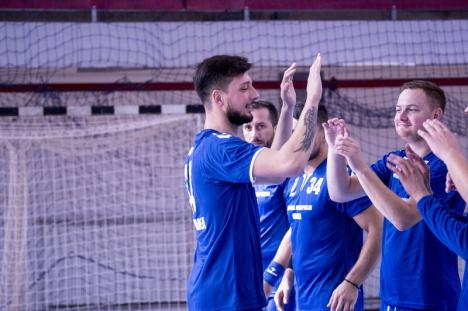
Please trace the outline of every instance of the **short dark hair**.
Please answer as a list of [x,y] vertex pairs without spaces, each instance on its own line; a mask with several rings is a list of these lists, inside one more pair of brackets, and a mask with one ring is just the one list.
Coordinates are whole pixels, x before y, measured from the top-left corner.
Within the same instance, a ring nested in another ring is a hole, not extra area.
[[[321,104],[318,106],[317,117],[317,123],[319,126],[328,120],[328,112],[325,106]],[[301,114],[305,104],[303,103],[297,103],[294,110],[293,114],[293,118],[297,120],[299,120]]]
[[400,89],[400,93],[407,89],[419,89],[423,91],[426,95],[432,102],[433,106],[440,107],[445,112],[446,102],[446,97],[444,92],[439,86],[434,83],[429,81],[419,80],[413,80],[403,84]]
[[278,121],[278,112],[275,106],[270,102],[265,100],[259,99],[258,99],[252,103],[252,110],[263,108],[266,108],[269,112],[269,118],[274,128],[277,125]]
[[206,59],[197,65],[195,74],[193,80],[195,89],[203,104],[205,103],[213,89],[218,88],[222,90],[225,90],[234,77],[241,75],[248,71],[252,66],[252,64],[248,62],[247,58],[239,56],[223,55],[217,55]]

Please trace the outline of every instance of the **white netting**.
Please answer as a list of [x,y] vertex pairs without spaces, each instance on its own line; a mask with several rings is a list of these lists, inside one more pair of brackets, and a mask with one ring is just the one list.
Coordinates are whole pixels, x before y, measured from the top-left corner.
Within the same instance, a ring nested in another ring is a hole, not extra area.
[[194,135],[201,127],[200,116],[187,116],[168,118],[155,117],[141,118],[55,118],[0,120],[0,205],[0,255],[0,310],[44,310],[56,307],[69,308],[85,307],[89,309],[110,310],[126,307],[130,310],[173,308],[184,309],[186,281],[191,265],[193,245],[193,230],[183,182],[183,162]]
[[[195,132],[201,125],[196,117],[167,117],[161,118],[74,118],[0,119],[0,203],[7,208],[0,208],[0,309],[41,310],[58,306],[95,309],[137,309],[184,308],[186,277],[191,264],[192,232],[183,185],[182,160]],[[464,82],[468,77],[468,20],[425,21],[283,21],[112,23],[0,23],[0,88],[30,83],[46,86],[56,83],[190,83],[196,63],[211,55],[226,53],[246,56],[254,65],[250,73],[255,81],[279,81],[283,71],[293,60],[301,66],[297,75],[304,80],[309,65],[317,51],[324,55],[323,78],[341,81],[426,78],[452,80],[443,86],[448,96],[446,122],[460,137],[464,148],[468,152],[467,119],[461,112],[467,106],[468,88]],[[332,116],[344,117],[352,126],[352,132],[361,142],[369,161],[373,161],[389,151],[403,146],[394,133],[392,121],[398,90],[396,86],[380,85],[379,87],[345,88],[324,91],[324,102]],[[169,106],[200,104],[193,90],[127,91],[114,89],[88,92],[0,92],[0,107],[50,107],[65,106],[69,109],[84,106],[164,105]],[[379,273],[377,268],[365,283],[366,302],[378,297]],[[261,96],[278,104],[279,91],[260,90]],[[305,93],[298,90],[298,96],[303,99]]]

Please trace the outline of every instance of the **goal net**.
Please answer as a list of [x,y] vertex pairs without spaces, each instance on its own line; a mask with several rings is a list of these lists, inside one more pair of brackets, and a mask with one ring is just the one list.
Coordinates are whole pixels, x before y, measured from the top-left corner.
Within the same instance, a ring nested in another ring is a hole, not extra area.
[[145,117],[42,118],[0,119],[0,177],[0,255],[0,310],[24,310],[69,309],[104,310],[185,309],[185,283],[192,263],[193,243],[192,224],[183,181],[183,163],[195,131],[200,129],[200,115],[183,115],[171,117]]

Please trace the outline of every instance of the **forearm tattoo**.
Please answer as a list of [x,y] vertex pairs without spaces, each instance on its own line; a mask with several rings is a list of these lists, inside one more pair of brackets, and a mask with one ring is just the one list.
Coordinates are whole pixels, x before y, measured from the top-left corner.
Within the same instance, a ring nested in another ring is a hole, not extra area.
[[312,107],[305,112],[304,122],[305,130],[304,137],[299,148],[294,151],[295,152],[308,151],[311,146],[316,132],[317,126],[317,107]]

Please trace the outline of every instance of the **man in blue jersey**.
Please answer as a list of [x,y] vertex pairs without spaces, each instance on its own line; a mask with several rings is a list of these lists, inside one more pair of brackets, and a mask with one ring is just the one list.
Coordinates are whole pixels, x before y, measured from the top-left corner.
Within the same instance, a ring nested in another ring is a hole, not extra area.
[[[330,195],[333,200],[340,202],[352,199],[367,194],[375,206],[385,217],[383,230],[382,257],[380,281],[381,310],[455,310],[460,290],[456,255],[438,240],[422,220],[414,199],[405,191],[398,178],[387,166],[389,153],[369,168],[360,149],[359,143],[349,135],[344,120],[333,119],[323,124],[326,131],[327,141],[329,145],[329,164],[327,170]],[[394,121],[397,135],[408,144],[414,152],[428,163],[431,171],[431,186],[436,197],[444,202],[452,211],[461,215],[465,204],[457,192],[445,193],[444,188],[447,170],[444,164],[429,148],[428,144],[418,133],[427,119],[442,119],[446,103],[444,91],[433,83],[419,80],[405,83],[402,87],[396,106]],[[346,161],[357,176],[349,177],[346,171]],[[405,149],[392,152],[402,157],[406,157]]]
[[[458,255],[466,261],[468,260],[468,218],[454,213],[441,201],[435,197],[429,184],[429,177],[430,173],[426,163],[408,147],[406,149],[407,159],[394,155],[390,155],[387,167],[397,174],[406,191],[417,203],[417,207],[424,221],[437,238]],[[426,141],[431,149],[447,166],[450,176],[446,185],[446,191],[458,190],[466,203],[468,199],[468,162],[456,137],[444,124],[437,120],[428,120],[423,123],[424,128],[418,131],[419,135]],[[465,268],[462,290],[459,301],[457,311],[468,310],[468,269]],[[468,106],[464,111],[468,115]]]
[[[327,163],[327,146],[322,128],[318,127],[309,160],[302,174],[289,181],[284,192],[287,206],[290,229],[283,240],[272,265],[286,266],[292,253],[292,264],[294,272],[288,268],[275,298],[279,309],[282,310],[283,303],[295,298],[289,296],[295,278],[296,302],[298,310],[364,310],[362,284],[377,262],[380,254],[381,231],[382,217],[366,197],[347,203],[336,203],[330,199],[327,189],[326,169]],[[326,109],[320,105],[318,113],[318,122],[326,122],[328,118]],[[363,229],[369,234],[363,245]]]
[[[275,106],[270,102],[263,100],[258,100],[253,103],[251,112],[253,117],[251,122],[244,124],[243,129],[244,137],[246,141],[263,147],[274,148],[283,143],[292,134],[292,113],[296,100],[294,89],[291,88],[289,93],[284,92],[282,87],[281,97],[282,99],[282,107],[280,116],[282,120],[278,124],[278,113]],[[255,193],[257,198],[260,220],[260,237],[262,253],[262,270],[266,273],[266,269],[273,258],[284,235],[289,228],[289,224],[286,209],[286,205],[283,196],[285,182],[277,185],[254,185]],[[264,290],[267,295],[267,306],[264,310],[277,310],[273,299],[274,295],[281,279],[281,275],[277,274],[277,281],[270,284],[264,281]],[[288,304],[287,310],[294,310],[294,304]],[[287,78],[286,72],[284,77]]]
[[[194,78],[195,89],[204,106],[206,114],[204,129],[196,135],[193,146],[189,151],[185,165],[186,186],[193,214],[193,221],[196,233],[196,247],[193,267],[188,283],[188,310],[260,310],[265,304],[263,289],[258,209],[252,182],[273,184],[282,182],[286,177],[297,174],[305,165],[312,146],[312,140],[315,135],[317,109],[322,90],[320,77],[321,55],[317,56],[309,71],[306,105],[298,126],[295,131],[279,150],[265,148],[248,143],[236,136],[240,125],[252,121],[251,106],[258,96],[248,72],[251,66],[247,59],[239,56],[219,55],[205,59],[197,66]],[[292,77],[296,67],[295,63],[290,68],[292,73],[287,83],[292,88]]]

